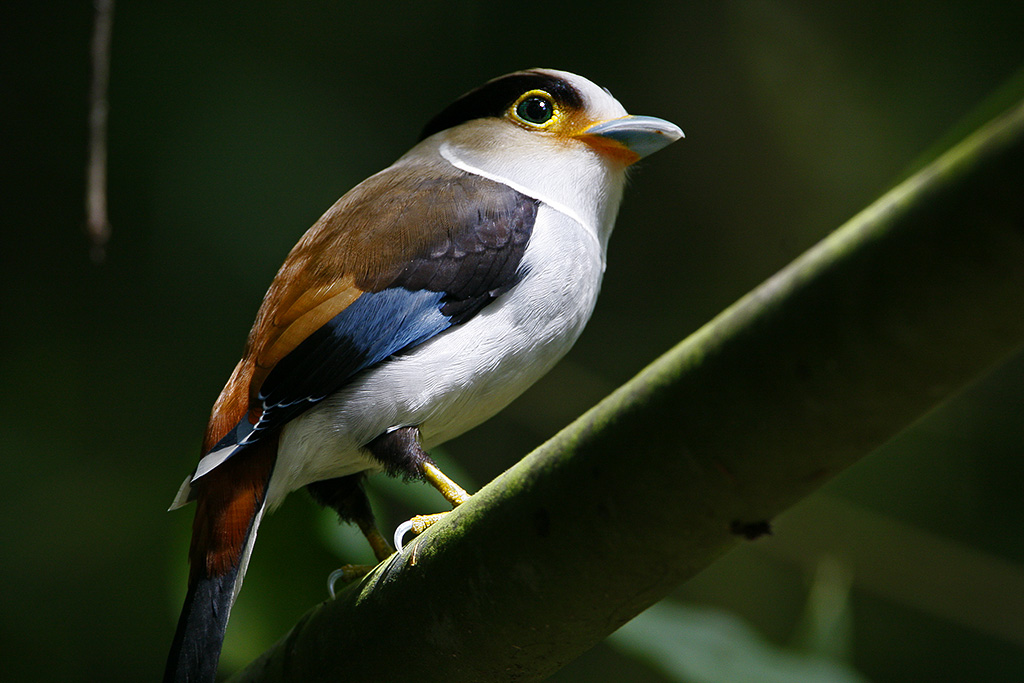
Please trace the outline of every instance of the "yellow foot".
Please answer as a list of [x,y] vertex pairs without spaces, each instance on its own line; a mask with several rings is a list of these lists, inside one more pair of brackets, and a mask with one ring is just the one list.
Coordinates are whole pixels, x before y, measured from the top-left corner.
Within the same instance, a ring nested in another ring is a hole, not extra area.
[[376,565],[361,565],[347,564],[332,572],[328,578],[328,587],[331,598],[335,598],[335,584],[340,581],[344,584],[347,584],[360,579],[374,569]]
[[396,529],[394,536],[394,544],[398,552],[402,552],[404,536],[411,531],[417,536],[451,512],[442,512],[433,514],[416,516],[402,524]]
[[[471,497],[466,491],[446,475],[432,462],[427,460],[421,466],[425,480],[438,491],[454,508],[467,501]],[[433,514],[417,516],[402,524],[396,530],[394,536],[394,545],[398,552],[402,552],[404,536],[411,531],[419,535],[450,512],[442,512]]]
[[[328,586],[331,597],[335,597],[335,584],[340,581],[344,584],[360,579],[374,569],[376,565],[347,564],[332,572],[328,578]],[[367,522],[360,522],[359,525],[371,547],[378,561],[382,562],[393,554],[394,550],[388,542],[379,532],[371,521]]]

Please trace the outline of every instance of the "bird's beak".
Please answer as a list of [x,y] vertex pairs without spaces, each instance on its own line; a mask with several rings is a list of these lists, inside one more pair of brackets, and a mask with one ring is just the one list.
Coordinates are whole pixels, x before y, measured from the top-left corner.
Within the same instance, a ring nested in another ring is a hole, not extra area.
[[597,123],[580,132],[579,137],[603,154],[617,159],[628,165],[661,149],[683,137],[683,131],[676,125],[657,117],[627,115],[623,117]]

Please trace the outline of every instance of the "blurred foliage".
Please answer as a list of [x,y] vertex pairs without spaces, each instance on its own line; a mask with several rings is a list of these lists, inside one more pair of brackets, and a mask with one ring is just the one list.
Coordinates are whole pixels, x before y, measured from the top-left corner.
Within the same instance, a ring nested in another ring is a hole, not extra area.
[[851,647],[849,629],[836,627],[848,623],[849,578],[838,563],[826,559],[822,564],[809,596],[803,623],[804,648],[785,649],[769,644],[748,625],[734,615],[714,608],[689,607],[664,601],[643,613],[614,634],[610,640],[613,645],[644,660],[679,683],[865,683],[865,679],[842,662],[843,654]]
[[[163,513],[194,461],[206,414],[239,353],[262,293],[291,244],[340,194],[408,149],[424,121],[460,93],[495,75],[532,65],[569,69],[609,87],[631,112],[663,116],[684,128],[687,140],[644,163],[630,189],[612,245],[602,300],[585,335],[564,363],[501,415],[446,447],[472,480],[486,481],[884,191],[1016,74],[1024,61],[1024,4],[1012,2],[837,2],[730,0],[719,2],[515,6],[479,2],[355,4],[305,0],[289,3],[208,4],[187,0],[173,4],[120,2],[114,21],[109,152],[112,237],[105,265],[91,265],[83,231],[90,4],[17,3],[6,10],[3,30],[3,234],[0,344],[0,442],[6,486],[0,509],[0,645],[8,680],[153,680],[159,673],[181,604],[190,513]],[[1024,576],[1023,424],[1020,418],[1024,359],[1018,356],[777,521],[775,536],[739,549],[676,592],[691,616],[726,610],[735,646],[748,657],[792,641],[815,642],[807,623],[808,588],[824,557],[834,557],[853,578],[846,619],[852,666],[870,681],[1019,680],[1024,673],[1024,624],[1016,605]],[[238,667],[279,637],[305,609],[326,596],[325,578],[342,560],[321,532],[324,516],[300,493],[266,521],[229,631],[223,667]],[[667,665],[647,666],[603,645],[557,674],[555,681],[665,681]],[[678,625],[667,607],[637,624],[670,638]],[[415,510],[385,492],[385,527]],[[738,617],[775,645],[753,639]]]

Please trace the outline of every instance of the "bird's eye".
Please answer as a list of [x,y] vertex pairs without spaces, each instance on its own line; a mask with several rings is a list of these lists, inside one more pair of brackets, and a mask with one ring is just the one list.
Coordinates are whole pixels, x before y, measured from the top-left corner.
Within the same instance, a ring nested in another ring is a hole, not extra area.
[[544,126],[553,120],[555,113],[555,106],[549,95],[541,91],[532,91],[519,99],[513,108],[514,116],[523,122],[535,126]]

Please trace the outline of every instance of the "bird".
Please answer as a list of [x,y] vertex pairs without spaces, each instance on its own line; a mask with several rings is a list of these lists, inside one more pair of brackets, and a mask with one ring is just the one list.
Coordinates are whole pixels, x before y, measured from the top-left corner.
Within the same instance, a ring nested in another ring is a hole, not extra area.
[[[684,136],[677,126],[660,118],[630,115],[608,90],[579,75],[552,69],[529,69],[497,77],[458,98],[425,125],[417,143],[393,164],[349,190],[297,241],[268,288],[239,360],[211,411],[198,464],[181,485],[170,509],[195,502],[186,596],[165,669],[165,683],[214,681],[229,615],[245,574],[262,517],[291,492],[305,487],[316,501],[360,528],[379,562],[395,551],[378,529],[363,487],[364,477],[376,472],[429,482],[454,508],[470,496],[439,469],[427,452],[493,416],[553,367],[577,340],[594,309],[606,264],[606,251],[631,164]],[[417,516],[399,528],[396,546],[408,531],[421,532],[440,515]]]

